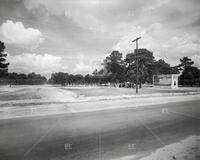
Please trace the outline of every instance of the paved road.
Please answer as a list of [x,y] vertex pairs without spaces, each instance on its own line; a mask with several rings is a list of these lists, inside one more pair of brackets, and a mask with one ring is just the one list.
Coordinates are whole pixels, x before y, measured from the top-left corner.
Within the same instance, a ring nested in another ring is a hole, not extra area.
[[70,114],[66,114],[42,116],[0,120],[0,160],[98,160],[117,159],[120,157],[131,155],[139,155],[163,146],[183,139],[190,135],[195,135],[199,134],[198,128],[200,113],[200,101],[191,101],[189,102],[181,102],[135,108],[129,108],[97,112]]

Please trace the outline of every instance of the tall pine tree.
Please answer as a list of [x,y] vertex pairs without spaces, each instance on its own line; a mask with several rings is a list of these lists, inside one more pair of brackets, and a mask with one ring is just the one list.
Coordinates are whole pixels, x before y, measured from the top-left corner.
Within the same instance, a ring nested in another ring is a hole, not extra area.
[[4,53],[5,46],[3,42],[0,41],[0,78],[6,76],[8,72],[8,67],[9,63],[6,63],[6,60],[7,54]]

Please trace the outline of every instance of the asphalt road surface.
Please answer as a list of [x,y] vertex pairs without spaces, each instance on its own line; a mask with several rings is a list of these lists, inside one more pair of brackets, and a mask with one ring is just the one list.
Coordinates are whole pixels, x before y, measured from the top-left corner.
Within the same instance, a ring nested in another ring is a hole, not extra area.
[[118,159],[121,157],[132,155],[143,155],[168,144],[173,143],[192,135],[199,135],[199,133],[200,101],[190,101],[186,102],[181,102],[150,106],[103,111],[86,113],[66,114],[32,117],[9,119],[4,119],[0,120],[0,160],[103,160]]

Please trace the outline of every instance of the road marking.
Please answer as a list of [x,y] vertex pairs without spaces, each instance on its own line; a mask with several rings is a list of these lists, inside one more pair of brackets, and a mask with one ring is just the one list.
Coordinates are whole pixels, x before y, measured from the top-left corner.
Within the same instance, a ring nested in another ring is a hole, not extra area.
[[146,125],[141,119],[138,119],[141,123],[153,136],[164,146],[166,145],[162,139],[161,141],[161,138],[154,133],[151,128]]
[[57,118],[55,125],[52,125],[46,132],[46,133],[37,140],[24,154],[23,156],[26,157],[39,143],[42,142],[43,139],[51,132],[58,122],[58,120]]
[[[145,128],[158,140],[163,146],[164,148],[166,146],[165,142],[158,136],[156,136],[158,135],[154,133],[152,129],[145,124],[141,119],[138,119]],[[170,151],[174,149],[172,149],[167,151],[171,152],[173,155],[173,151]]]

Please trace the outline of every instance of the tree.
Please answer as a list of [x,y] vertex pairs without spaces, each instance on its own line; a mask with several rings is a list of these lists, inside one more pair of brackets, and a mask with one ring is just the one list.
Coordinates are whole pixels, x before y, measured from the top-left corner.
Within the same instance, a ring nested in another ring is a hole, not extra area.
[[171,73],[174,74],[178,74],[179,72],[179,70],[177,66],[173,66],[175,67],[171,67]]
[[6,63],[6,60],[7,54],[4,53],[5,46],[3,42],[0,41],[0,77],[2,77],[8,74],[8,67],[9,63]]
[[172,69],[169,64],[164,61],[165,60],[160,59],[159,60],[154,62],[154,75],[165,74],[171,74],[172,73]]
[[46,77],[42,76],[39,74],[37,74],[33,72],[34,73],[30,73],[27,75],[23,73],[8,73],[8,80],[10,84],[22,85],[26,84],[31,85],[35,85],[44,84],[46,81]]
[[181,63],[177,66],[179,70],[184,70],[188,67],[191,67],[194,63],[191,59],[187,57],[184,57],[181,59],[180,60]]
[[183,71],[179,79],[181,85],[188,85],[192,86],[196,84],[199,84],[200,86],[200,70],[196,67],[191,66],[187,66]]
[[[142,84],[142,83],[149,82],[151,82],[152,81],[153,67],[154,60],[153,53],[149,51],[146,49],[138,49],[137,55],[138,59],[138,78],[140,86],[140,89]],[[136,52],[128,54],[127,53],[125,60],[127,68],[127,79],[130,81],[136,82]]]
[[84,82],[84,78],[81,74],[78,74],[74,75],[74,82],[78,84],[83,84]]
[[65,85],[65,84],[67,81],[68,74],[62,73],[64,72],[61,72],[57,73],[52,73],[51,76],[50,80],[48,80],[54,84],[58,84]]
[[90,84],[91,82],[91,80],[92,76],[88,74],[86,76],[85,74],[84,80],[86,84]]
[[177,66],[179,70],[182,70],[181,76],[179,78],[180,84],[183,85],[188,85],[192,86],[196,84],[199,84],[200,86],[200,70],[196,67],[191,66],[195,63],[191,59],[187,57],[182,57],[184,58],[180,59],[180,64]]
[[124,82],[125,80],[125,73],[126,69],[125,68],[125,64],[122,58],[122,53],[121,53],[118,51],[112,51],[112,52],[109,56],[108,55],[104,61],[103,66],[104,64],[104,70],[101,72],[105,72],[106,70],[106,72],[105,76],[109,76],[109,81],[112,82],[116,83],[119,82]]

